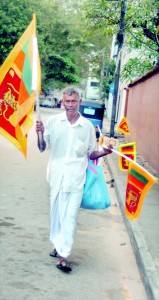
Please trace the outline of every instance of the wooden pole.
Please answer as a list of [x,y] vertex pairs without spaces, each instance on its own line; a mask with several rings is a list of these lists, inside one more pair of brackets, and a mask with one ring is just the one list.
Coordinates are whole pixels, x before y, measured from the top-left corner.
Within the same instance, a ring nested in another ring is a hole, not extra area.
[[[155,181],[156,181],[157,184],[158,182],[158,178],[155,177],[151,174],[145,169],[133,160],[128,157],[120,152],[119,152],[112,148],[113,149],[111,149],[113,153],[115,153],[120,156],[121,156],[127,160],[133,163],[137,166],[139,167],[144,171]],[[109,148],[104,145],[104,148],[109,149]]]
[[[38,90],[36,90],[36,107],[37,117],[37,121],[41,121],[40,114],[40,110],[39,95]],[[37,135],[38,133],[39,148],[40,152],[44,151],[43,150],[43,135],[41,131],[38,131]]]
[[[36,94],[36,103],[37,119],[38,121],[42,120],[40,118],[40,110],[39,95],[37,87],[38,77],[38,49],[37,40],[36,36],[33,36],[33,69],[32,86],[32,90],[34,90]],[[37,134],[38,134],[39,148],[42,153],[43,149],[43,133],[39,131]]]
[[121,11],[120,22],[120,26],[118,34],[117,33],[118,49],[117,58],[115,75],[114,84],[114,91],[112,109],[111,119],[110,130],[110,137],[114,137],[115,124],[116,120],[116,110],[117,102],[119,95],[119,91],[120,75],[121,63],[122,49],[124,41],[124,36],[125,20],[126,8],[127,0],[122,0],[121,3]]

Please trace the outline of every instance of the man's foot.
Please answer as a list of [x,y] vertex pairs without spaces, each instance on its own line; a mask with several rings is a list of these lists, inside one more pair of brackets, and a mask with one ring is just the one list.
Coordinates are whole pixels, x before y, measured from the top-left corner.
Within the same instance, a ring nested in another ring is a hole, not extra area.
[[48,254],[52,257],[56,257],[59,258],[60,257],[58,253],[55,248],[49,253],[51,254]]
[[72,271],[72,267],[70,263],[68,262],[66,258],[60,258],[60,259],[57,264],[57,268],[65,272],[69,272]]

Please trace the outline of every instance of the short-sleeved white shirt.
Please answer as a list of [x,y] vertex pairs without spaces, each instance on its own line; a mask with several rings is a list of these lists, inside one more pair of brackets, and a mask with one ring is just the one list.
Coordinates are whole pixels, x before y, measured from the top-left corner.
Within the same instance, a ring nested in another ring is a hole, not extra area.
[[85,178],[86,170],[88,163],[88,154],[97,149],[97,145],[96,141],[95,130],[93,124],[88,120],[80,115],[79,119],[77,120],[75,124],[71,124],[68,120],[65,112],[60,114],[50,117],[47,122],[45,126],[44,137],[46,143],[46,147],[50,149],[50,157],[47,170],[47,178],[55,194],[57,193],[62,183],[63,192],[70,192],[76,190],[81,190],[85,182]]

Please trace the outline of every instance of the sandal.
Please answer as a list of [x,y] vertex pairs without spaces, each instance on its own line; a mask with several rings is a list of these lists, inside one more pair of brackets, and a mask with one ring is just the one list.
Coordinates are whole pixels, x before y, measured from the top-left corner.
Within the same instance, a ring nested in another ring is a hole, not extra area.
[[56,257],[59,258],[60,257],[58,253],[55,248],[49,253],[51,254],[48,254],[52,257]]
[[62,258],[61,258],[57,264],[57,268],[65,272],[69,272],[72,271],[72,267],[71,264],[66,260],[68,259]]

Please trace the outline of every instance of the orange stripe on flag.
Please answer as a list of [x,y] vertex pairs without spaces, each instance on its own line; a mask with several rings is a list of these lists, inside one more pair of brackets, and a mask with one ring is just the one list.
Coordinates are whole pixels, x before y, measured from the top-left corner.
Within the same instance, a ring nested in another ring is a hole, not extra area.
[[129,173],[128,176],[128,181],[133,184],[139,189],[142,190],[144,188],[145,184],[140,181]]
[[20,87],[20,92],[18,100],[20,106],[23,102],[25,102],[29,97],[29,95],[27,91],[24,83],[22,79]]
[[20,51],[18,55],[15,60],[15,63],[21,73],[22,73],[23,67],[24,65],[25,55],[23,51]]

